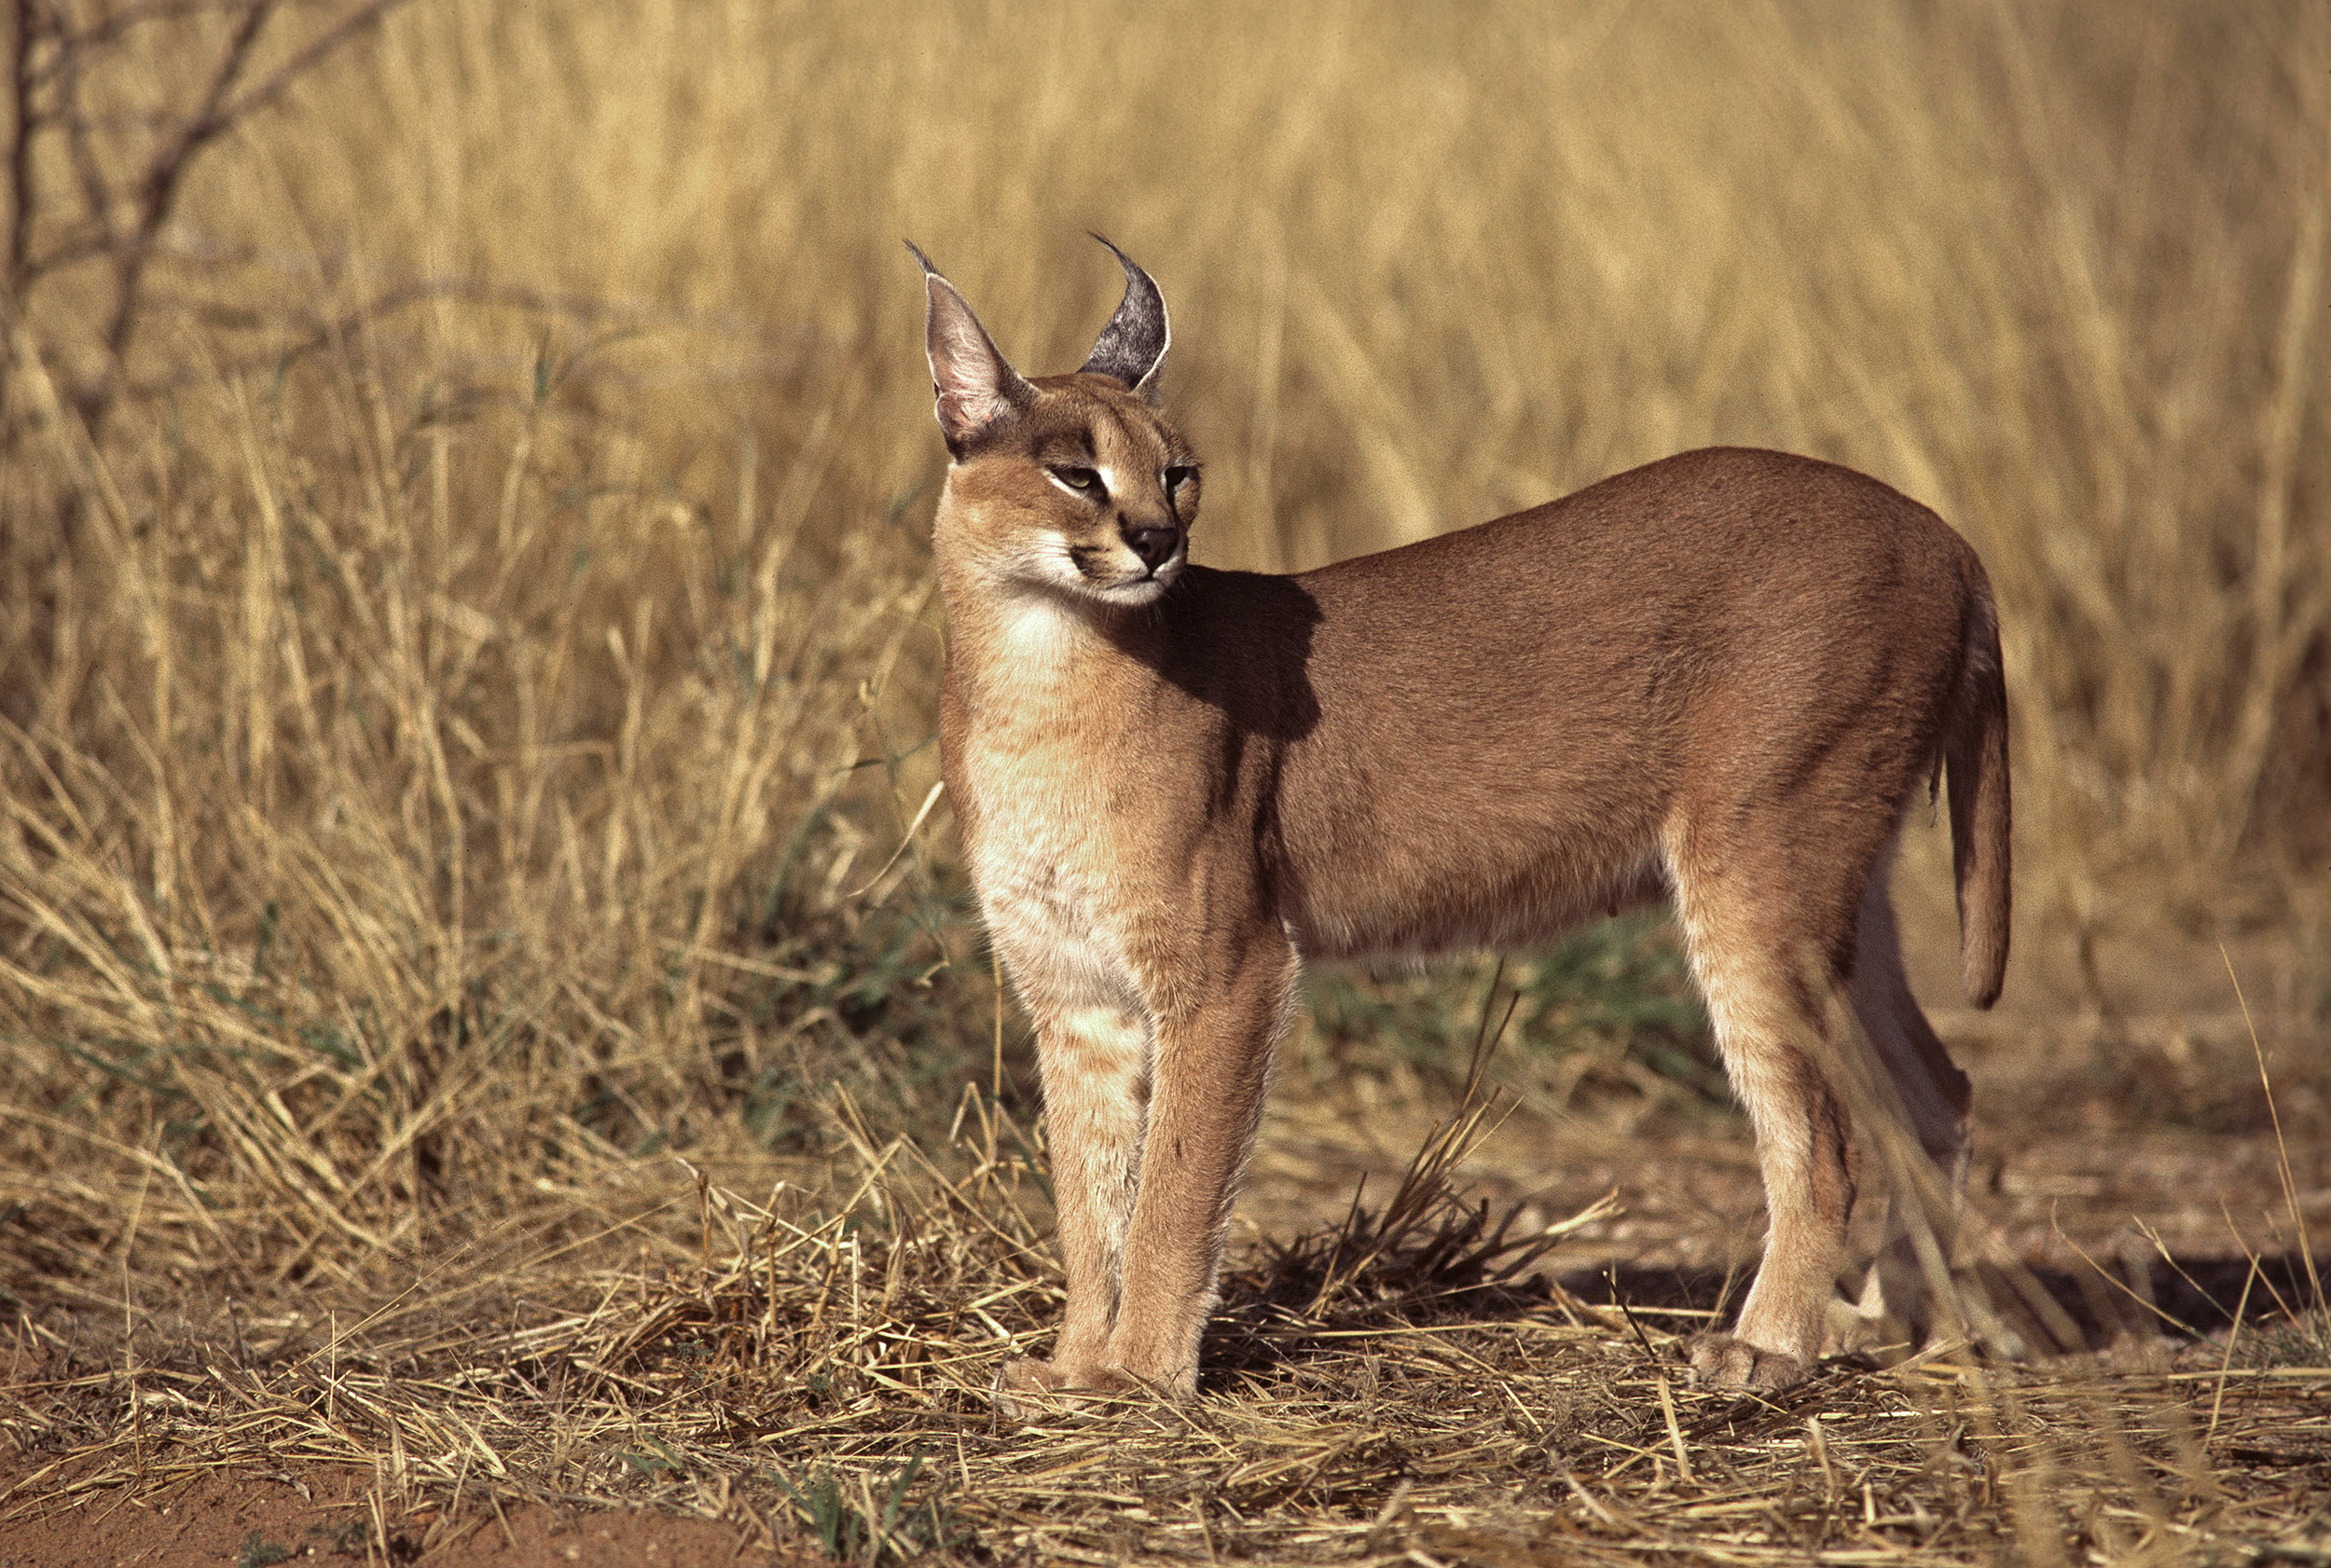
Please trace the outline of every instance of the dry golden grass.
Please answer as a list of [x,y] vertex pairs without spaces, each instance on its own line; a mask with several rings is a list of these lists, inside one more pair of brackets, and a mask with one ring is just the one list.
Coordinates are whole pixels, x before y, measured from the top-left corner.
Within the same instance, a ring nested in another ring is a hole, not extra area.
[[[995,1144],[893,1193],[878,1155],[901,1133],[941,1150],[966,1077],[1001,1050],[987,960],[959,902],[944,805],[909,833],[937,774],[929,716],[940,630],[924,528],[943,458],[931,425],[911,234],[966,288],[1008,351],[1031,370],[1074,364],[1111,302],[1113,269],[1080,230],[1124,242],[1162,281],[1176,321],[1172,406],[1210,461],[1200,556],[1222,565],[1304,566],[1537,502],[1621,467],[1710,441],[1783,446],[1849,462],[1897,483],[1955,522],[1998,585],[2018,725],[2019,985],[2094,991],[2093,945],[2118,931],[2276,932],[2315,967],[2297,971],[2269,1042],[2321,1038],[2320,956],[2331,944],[2331,353],[2322,340],[2331,207],[2331,25],[2318,7],[1281,7],[1266,16],[1190,0],[1041,8],[414,0],[185,158],[117,359],[107,333],[120,253],[20,270],[0,316],[0,1272],[16,1334],[15,1440],[92,1486],[208,1433],[210,1461],[283,1453],[393,1462],[398,1483],[697,1502],[698,1480],[820,1464],[857,1487],[908,1464],[920,1433],[946,1431],[903,1497],[955,1473],[950,1505],[985,1550],[1038,1544],[1042,1446],[975,1441],[972,1395],[1051,1290],[1034,1223],[931,1195],[986,1171]],[[1675,1387],[1676,1426],[1645,1426],[1661,1363],[1551,1298],[1456,1338],[1318,1339],[1290,1403],[1274,1362],[1242,1360],[1221,1400],[1189,1418],[1151,1413],[1159,1471],[1228,1506],[1118,1502],[1123,1477],[1078,1492],[1078,1548],[1364,1556],[1524,1552],[1531,1530],[1577,1532],[1580,1554],[1716,1540],[1749,1498],[1792,1521],[1771,1551],[1929,1531],[1992,1509],[2004,1486],[2099,1500],[2080,1549],[2172,1555],[2211,1507],[2242,1518],[2231,1433],[2281,1420],[2273,1381],[2227,1385],[2220,1430],[2190,1434],[2192,1386],[1898,1373],[1867,1424],[1801,1444],[1796,1408],[1745,1412]],[[85,118],[37,127],[10,218],[29,254],[139,212],[143,172],[229,48],[228,12],[165,8],[75,56]],[[1424,1344],[1460,1345],[1507,1382],[1481,1451],[1350,1430],[1342,1402],[1389,1376],[1430,1412]],[[704,1254],[694,1192],[661,1155],[675,1148],[740,1192],[794,1185]],[[353,9],[291,6],[257,38],[252,83]],[[1470,1515],[1476,1479],[1529,1449],[1552,1481]],[[1925,1522],[1888,1534],[1883,1465],[1911,1465]],[[1547,1426],[1573,1399],[1629,1411],[1634,1425]],[[847,1089],[872,1166],[834,1141]],[[807,1369],[850,1368],[841,1394],[805,1392]]]

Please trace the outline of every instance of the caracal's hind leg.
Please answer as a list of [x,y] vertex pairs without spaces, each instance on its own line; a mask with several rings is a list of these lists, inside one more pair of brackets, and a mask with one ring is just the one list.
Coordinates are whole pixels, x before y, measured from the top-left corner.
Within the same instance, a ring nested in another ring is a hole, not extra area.
[[1108,1340],[1117,1316],[1124,1243],[1141,1151],[1151,1076],[1152,1030],[1146,1020],[1125,1010],[1087,1006],[1039,1014],[1037,1035],[1058,1237],[1066,1281],[1066,1312],[1050,1360],[1018,1359],[1006,1364],[997,1382],[1007,1414],[1017,1409],[1012,1395],[1105,1386]]
[[1217,1300],[1217,1282],[1234,1199],[1259,1127],[1275,1045],[1290,1010],[1297,972],[1295,953],[1275,921],[1236,936],[1207,941],[1207,951],[1192,955],[1174,1008],[1161,1011],[1153,1090],[1134,1209],[1125,1245],[1121,1299],[1107,1356],[1126,1385],[1182,1397],[1195,1393],[1201,1333]]
[[1834,862],[1814,854],[1792,864],[1784,846],[1743,853],[1703,843],[1671,855],[1676,910],[1730,1079],[1753,1127],[1769,1216],[1764,1258],[1732,1329],[1698,1335],[1690,1351],[1694,1373],[1718,1384],[1762,1390],[1784,1388],[1806,1377],[1821,1352],[1855,1190],[1848,1101],[1831,1075],[1840,1042],[1832,1038],[1841,967],[1851,962],[1854,895],[1811,880]]
[[1865,891],[1860,912],[1851,996],[1855,1017],[1883,1074],[1879,1105],[1857,1108],[1864,1137],[1892,1145],[1875,1149],[1886,1176],[1886,1223],[1858,1304],[1833,1319],[1834,1348],[1856,1349],[1896,1342],[1916,1343],[1936,1331],[1952,1310],[1937,1297],[1948,1289],[1968,1148],[1969,1080],[1952,1058],[1916,1001],[1907,980],[1888,887],[1887,866],[1882,861]]
[[1908,982],[1887,883],[1888,867],[1882,862],[1865,889],[1857,924],[1856,956],[1851,989],[1855,1014],[1886,1072],[1920,1148],[1954,1187],[1964,1178],[1971,1087],[1915,1000]]

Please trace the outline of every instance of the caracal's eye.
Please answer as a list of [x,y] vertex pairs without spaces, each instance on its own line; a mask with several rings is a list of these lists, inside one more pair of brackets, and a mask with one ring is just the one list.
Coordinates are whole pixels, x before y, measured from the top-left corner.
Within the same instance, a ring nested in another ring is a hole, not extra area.
[[1048,468],[1048,475],[1065,489],[1081,497],[1098,500],[1106,498],[1106,488],[1098,472],[1089,466],[1061,465]]
[[1163,475],[1164,484],[1168,495],[1176,495],[1198,477],[1198,470],[1195,465],[1179,464],[1166,468]]

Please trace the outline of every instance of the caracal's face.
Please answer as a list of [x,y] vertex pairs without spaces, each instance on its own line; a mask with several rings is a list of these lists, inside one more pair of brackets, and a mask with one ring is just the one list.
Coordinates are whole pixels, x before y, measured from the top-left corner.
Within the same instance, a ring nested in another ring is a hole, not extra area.
[[1057,592],[1124,608],[1150,604],[1164,595],[1184,569],[1201,487],[1198,464],[1185,440],[1144,400],[1110,376],[1081,373],[1032,378],[1033,401],[962,457],[951,469],[940,547],[997,583]]

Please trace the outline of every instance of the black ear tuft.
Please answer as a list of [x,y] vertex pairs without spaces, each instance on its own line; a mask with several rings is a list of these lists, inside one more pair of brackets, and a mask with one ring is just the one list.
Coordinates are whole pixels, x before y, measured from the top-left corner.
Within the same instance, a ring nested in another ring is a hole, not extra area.
[[1170,327],[1162,294],[1146,272],[1102,235],[1091,235],[1114,254],[1126,273],[1127,286],[1120,306],[1096,342],[1082,371],[1113,377],[1141,395],[1154,399],[1156,377],[1170,342]]
[[1034,392],[999,351],[964,298],[912,241],[905,241],[924,273],[928,295],[927,351],[934,385],[936,416],[950,454],[959,461],[976,441],[1000,428],[1033,400]]

